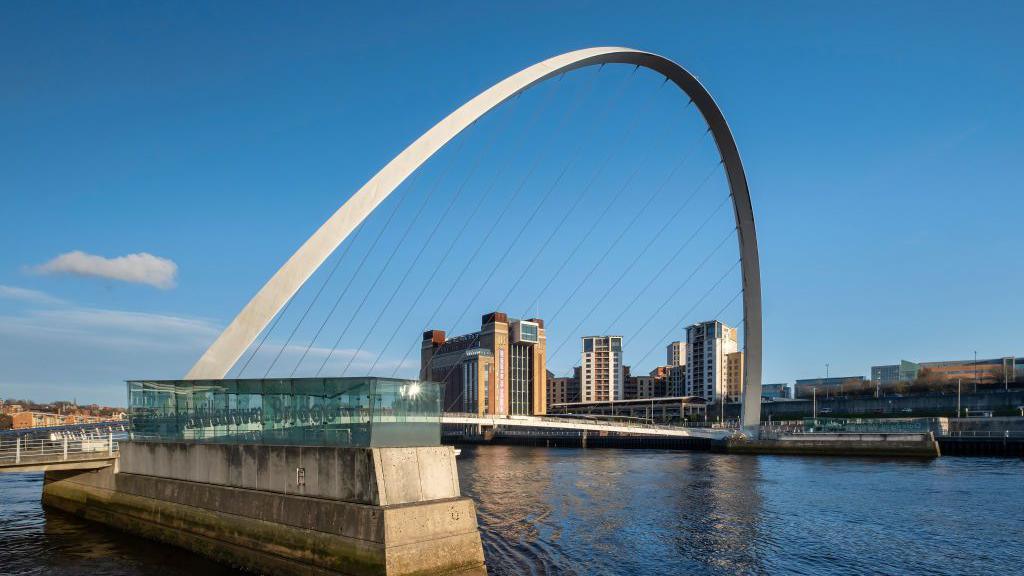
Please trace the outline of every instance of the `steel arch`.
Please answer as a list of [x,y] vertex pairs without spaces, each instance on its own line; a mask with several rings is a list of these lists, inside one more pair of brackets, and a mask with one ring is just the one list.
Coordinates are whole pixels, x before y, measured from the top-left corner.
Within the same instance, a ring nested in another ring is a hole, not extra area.
[[679,87],[694,103],[708,124],[724,165],[733,203],[741,260],[743,295],[745,356],[742,424],[745,430],[756,433],[760,418],[762,347],[761,288],[755,227],[747,182],[735,141],[721,111],[709,93],[692,74],[674,62],[657,54],[620,47],[595,47],[566,53],[535,64],[501,81],[458,108],[411,144],[368,181],[325,222],[288,260],[247,304],[186,375],[186,379],[219,379],[225,375],[284,305],[355,228],[410,175],[448,142],[482,116],[508,99],[538,83],[571,70],[592,65],[619,63],[645,67],[663,75]]

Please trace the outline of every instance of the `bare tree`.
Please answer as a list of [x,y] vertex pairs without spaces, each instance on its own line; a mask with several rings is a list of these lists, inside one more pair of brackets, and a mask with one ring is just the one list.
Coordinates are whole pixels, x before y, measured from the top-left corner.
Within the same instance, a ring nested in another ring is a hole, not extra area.
[[928,391],[933,392],[943,392],[948,391],[950,384],[948,377],[940,371],[930,368],[922,368],[919,372],[913,384],[913,388],[917,391],[924,392]]

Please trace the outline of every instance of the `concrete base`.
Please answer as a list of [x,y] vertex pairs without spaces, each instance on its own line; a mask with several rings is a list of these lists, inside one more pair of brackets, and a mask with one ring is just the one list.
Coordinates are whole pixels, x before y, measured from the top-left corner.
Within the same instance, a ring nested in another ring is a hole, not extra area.
[[809,455],[934,458],[940,455],[939,445],[931,434],[802,434],[772,439],[751,440],[745,439],[730,439],[724,444],[727,453],[754,454]]
[[[473,501],[458,495],[457,476],[426,478],[418,473],[409,476],[409,463],[424,460],[455,472],[454,455],[449,447],[394,449],[342,449],[318,447],[289,447],[124,443],[119,470],[111,468],[87,472],[47,472],[43,493],[44,504],[126,531],[188,549],[211,558],[260,573],[291,574],[409,575],[414,574],[486,574]],[[204,474],[206,482],[137,473],[177,457],[199,459],[191,466],[176,469],[174,475]],[[225,457],[245,452],[256,458],[250,479],[243,473],[218,477],[216,470],[230,471],[242,462]],[[272,482],[266,489],[241,486],[261,479]],[[344,465],[360,459],[368,466],[339,469],[339,458]],[[315,487],[307,479],[318,464],[321,468]],[[405,465],[383,466],[384,461]],[[278,456],[282,465],[270,464]],[[349,501],[336,498],[343,492]]]

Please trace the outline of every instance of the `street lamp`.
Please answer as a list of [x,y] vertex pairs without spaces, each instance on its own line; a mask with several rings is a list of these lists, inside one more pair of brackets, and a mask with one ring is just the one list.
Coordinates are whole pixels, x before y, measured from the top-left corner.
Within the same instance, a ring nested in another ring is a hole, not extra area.
[[974,354],[974,392],[977,393],[978,377],[977,353],[975,349]]
[[961,414],[961,379],[958,378],[958,386],[957,409],[957,418],[960,418]]
[[[826,386],[830,385],[829,378],[829,374],[830,364],[826,362],[826,377],[825,382]],[[826,388],[826,395],[828,396],[829,392],[829,388],[827,387]]]
[[816,387],[812,387],[812,418],[816,420],[817,416],[816,407]]

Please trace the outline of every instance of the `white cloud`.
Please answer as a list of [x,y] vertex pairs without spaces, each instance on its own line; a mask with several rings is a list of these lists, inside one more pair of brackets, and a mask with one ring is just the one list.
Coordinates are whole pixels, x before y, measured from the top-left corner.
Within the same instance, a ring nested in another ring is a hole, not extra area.
[[211,342],[220,333],[220,327],[204,319],[161,314],[90,308],[66,308],[50,310],[37,310],[16,316],[0,316],[0,337],[5,335],[35,341],[51,341],[59,340],[76,341],[83,346],[110,347],[126,351],[146,349],[151,350],[164,350],[175,349],[200,350]]
[[180,378],[216,337],[222,327],[204,318],[70,306],[47,309],[33,309],[0,317],[0,397],[29,397],[44,401],[76,397],[81,400],[121,405],[125,403],[124,380],[135,378]]
[[[200,317],[83,307],[65,303],[46,308],[30,307],[21,311],[0,316],[0,397],[29,397],[42,401],[77,398],[81,401],[123,405],[125,401],[125,380],[138,378],[153,379],[181,378],[223,329],[219,323]],[[339,376],[352,358],[347,376],[366,375],[377,355],[376,351],[337,348],[323,370],[323,376]],[[283,343],[272,337],[265,344],[243,374],[247,377],[262,377]],[[388,376],[397,365],[400,377],[417,377],[419,359],[407,359],[400,367],[397,358],[385,356],[375,365],[374,374]],[[292,343],[285,347],[270,376],[288,376],[305,351],[305,344]],[[312,346],[296,376],[313,376],[331,351],[328,347]],[[240,365],[229,374],[235,377]]]
[[0,285],[0,299],[14,300],[38,304],[47,304],[51,305],[62,304],[62,300],[40,291],[12,286]]
[[78,250],[62,254],[51,260],[32,269],[36,272],[43,274],[70,274],[106,278],[128,282],[146,284],[162,289],[174,288],[178,266],[172,260],[155,256],[145,252],[110,258],[89,254]]

